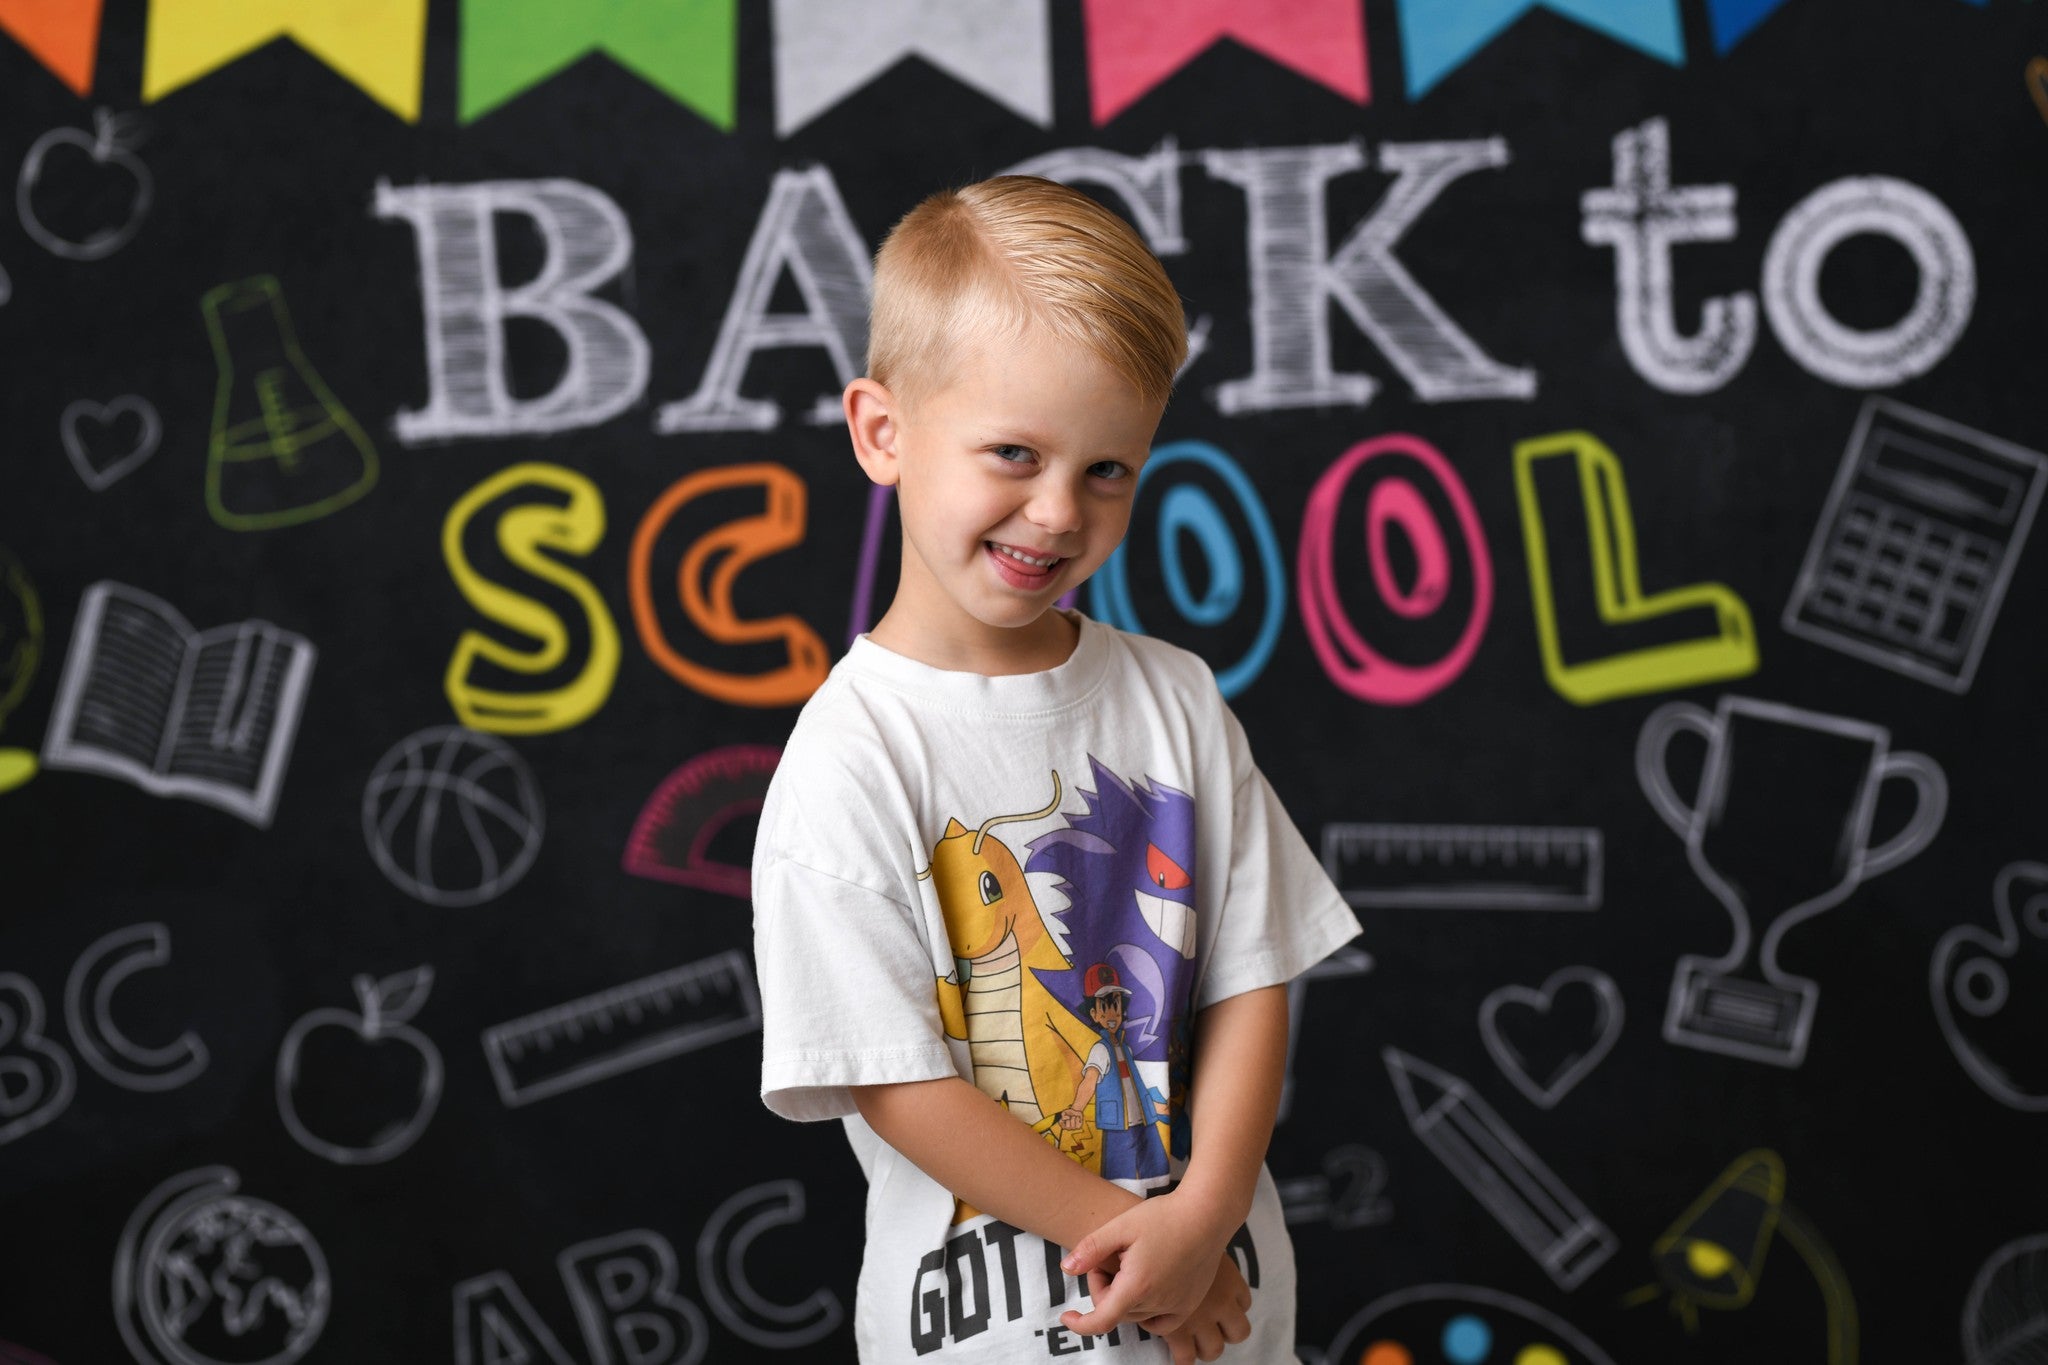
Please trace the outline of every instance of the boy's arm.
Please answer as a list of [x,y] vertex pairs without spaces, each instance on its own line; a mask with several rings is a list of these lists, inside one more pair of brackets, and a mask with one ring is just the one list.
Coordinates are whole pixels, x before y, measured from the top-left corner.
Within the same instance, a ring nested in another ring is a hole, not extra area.
[[1095,1293],[1093,1312],[1062,1315],[1070,1329],[1092,1334],[1106,1332],[1118,1322],[1135,1318],[1148,1332],[1174,1333],[1211,1283],[1218,1258],[1250,1211],[1254,1187],[1270,1141],[1285,1072],[1288,1014],[1285,984],[1278,984],[1227,997],[1197,1014],[1193,1070],[1187,1100],[1191,1129],[1191,1156],[1182,1180],[1171,1193],[1151,1199],[1076,1243],[1067,1263],[1070,1272],[1092,1270],[1113,1254],[1121,1257],[1126,1271],[1136,1258],[1132,1251],[1157,1228],[1167,1242],[1161,1253],[1171,1264],[1166,1277],[1195,1275],[1195,1287],[1177,1311],[1147,1310],[1148,1285],[1129,1285],[1122,1270],[1106,1294]]
[[932,1080],[851,1088],[856,1106],[875,1133],[950,1192],[973,1207],[1063,1247],[1073,1247],[1094,1230],[1144,1199],[1076,1163],[966,1080],[955,1076]]
[[1209,1206],[1226,1242],[1249,1214],[1256,1181],[1270,1143],[1285,1075],[1288,1025],[1287,986],[1276,984],[1220,1000],[1197,1013],[1193,1050],[1194,1065],[1187,1100],[1191,1128],[1189,1164],[1174,1194]]

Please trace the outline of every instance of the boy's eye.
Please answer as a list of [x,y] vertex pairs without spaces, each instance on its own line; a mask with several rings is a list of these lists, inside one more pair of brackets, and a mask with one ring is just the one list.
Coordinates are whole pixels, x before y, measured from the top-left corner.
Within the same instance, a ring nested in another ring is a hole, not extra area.
[[1007,462],[1021,462],[1030,457],[1030,451],[1024,447],[1013,445],[998,445],[990,448],[991,452]]
[[1091,467],[1090,472],[1105,479],[1117,480],[1130,477],[1130,467],[1114,461],[1101,461]]

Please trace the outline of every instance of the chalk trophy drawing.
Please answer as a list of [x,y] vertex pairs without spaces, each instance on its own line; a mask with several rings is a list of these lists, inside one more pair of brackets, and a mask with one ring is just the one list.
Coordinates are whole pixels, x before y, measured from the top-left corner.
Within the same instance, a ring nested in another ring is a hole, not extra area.
[[2048,1338],[2048,1235],[2032,1235],[2009,1242],[1988,1258],[1975,1277],[1965,1301],[1961,1325],[1964,1365],[2033,1365],[2041,1359],[2041,1343]]
[[2048,482],[2048,457],[1890,400],[1871,398],[1863,405],[1783,616],[1784,628],[1793,634],[1958,694],[1968,691]]
[[70,127],[55,128],[38,137],[24,157],[17,180],[16,209],[26,234],[51,253],[70,260],[91,261],[109,256],[128,243],[138,232],[153,200],[153,178],[147,166],[133,151],[139,140],[137,121],[98,109],[92,132]]
[[[147,399],[130,394],[104,404],[81,398],[67,405],[60,417],[60,437],[67,457],[82,481],[94,492],[102,492],[154,456],[161,441],[161,420],[155,407]],[[116,428],[132,416],[137,426],[133,436],[123,436]]]
[[241,1178],[231,1167],[207,1166],[182,1173],[157,1185],[131,1215],[118,1243],[112,1277],[114,1314],[121,1336],[138,1365],[291,1365],[312,1350],[326,1324],[331,1304],[331,1278],[320,1244],[294,1215],[273,1203],[237,1193]]
[[775,745],[729,745],[694,756],[666,778],[643,806],[627,842],[621,865],[628,874],[710,890],[745,900],[750,894],[750,867],[711,859],[712,842],[759,813],[782,749]]
[[407,1150],[427,1127],[441,1098],[444,1062],[435,1043],[408,1023],[426,1001],[434,975],[429,965],[378,980],[360,973],[352,981],[359,1008],[320,1007],[299,1018],[283,1038],[275,1073],[277,1104],[287,1131],[303,1148],[338,1164],[357,1165],[387,1162]]
[[[44,637],[43,619],[38,594],[24,567],[4,546],[0,546],[0,730],[4,730],[6,718],[26,697],[41,659]],[[0,795],[31,781],[37,770],[37,758],[32,750],[0,746]]]
[[[2002,868],[1994,887],[1995,934],[1975,925],[1957,925],[1940,938],[1930,958],[1930,988],[1941,1032],[1960,1063],[1976,1083],[2001,1104],[2026,1112],[2048,1112],[2048,1063],[2040,1046],[2048,1003],[2048,864],[2021,861]],[[2013,990],[2014,971],[2024,972],[2022,991]]]
[[75,1091],[76,1073],[69,1054],[43,1035],[44,1009],[41,994],[32,981],[16,972],[0,973],[0,1075],[7,1079],[0,1086],[0,1147],[52,1121],[66,1109]]
[[138,589],[104,579],[85,590],[42,754],[44,767],[91,771],[129,781],[154,795],[191,798],[267,828],[274,813],[317,653],[310,641],[265,621],[253,620],[196,632],[172,606]]
[[775,1227],[802,1223],[807,1208],[804,1185],[793,1179],[779,1179],[751,1186],[728,1198],[713,1211],[699,1234],[696,1247],[698,1285],[716,1318],[746,1341],[770,1349],[790,1350],[819,1341],[837,1329],[845,1315],[839,1296],[822,1286],[797,1303],[778,1303],[750,1283],[746,1264],[747,1252],[757,1237]]
[[740,950],[731,950],[486,1028],[481,1040],[503,1104],[513,1108],[760,1029],[760,1006],[751,964]]
[[378,456],[365,433],[301,352],[277,279],[262,275],[218,286],[202,296],[201,307],[217,369],[205,481],[205,501],[214,521],[231,530],[261,530],[298,524],[329,515],[368,494],[378,478]]
[[1346,945],[1288,981],[1287,990],[1289,1025],[1282,1093],[1276,1113],[1276,1123],[1284,1121],[1290,1116],[1294,1092],[1294,1062],[1297,1042],[1304,1032],[1303,1019],[1309,982],[1316,980],[1331,980],[1366,975],[1373,967],[1373,958],[1362,949]]
[[[1490,992],[1482,1002],[1478,1026],[1489,1054],[1512,1083],[1535,1105],[1548,1111],[1601,1062],[1617,1041],[1625,1018],[1622,998],[1613,978],[1590,966],[1573,966],[1554,973],[1537,989],[1511,984]],[[1581,1020],[1576,1009],[1557,1010],[1559,998],[1567,995],[1586,998],[1588,1018]]]
[[1388,1174],[1385,1162],[1374,1150],[1355,1143],[1332,1148],[1321,1160],[1321,1174],[1286,1178],[1275,1181],[1285,1221],[1289,1225],[1322,1221],[1339,1230],[1349,1230],[1388,1222],[1393,1215],[1392,1205],[1383,1197]]
[[135,1092],[158,1093],[176,1089],[195,1079],[208,1065],[210,1055],[202,1039],[189,1028],[169,1043],[156,1048],[130,1040],[113,1018],[113,997],[118,988],[135,972],[165,966],[170,960],[170,930],[160,922],[145,922],[103,934],[80,954],[66,982],[65,1013],[73,1042],[81,1057],[105,1080]]
[[383,755],[365,785],[361,811],[363,833],[376,866],[400,889],[425,903],[447,907],[471,906],[491,900],[518,882],[539,852],[545,827],[542,802],[530,768],[509,745],[493,736],[456,725],[417,731]]
[[1325,870],[1353,908],[1597,910],[1602,906],[1603,848],[1601,832],[1594,828],[1361,823],[1332,823],[1321,829],[1321,855]]
[[1446,1360],[1461,1365],[1491,1362],[1519,1365],[1614,1365],[1610,1356],[1573,1326],[1535,1303],[1480,1286],[1439,1283],[1406,1288],[1374,1300],[1342,1325],[1324,1359],[1331,1365],[1406,1365],[1410,1362]]
[[1390,1046],[1382,1054],[1411,1129],[1563,1290],[1573,1289],[1612,1255],[1617,1245],[1614,1235],[1462,1079]]
[[[1943,770],[1925,754],[1889,751],[1889,730],[1871,723],[1725,694],[1713,713],[1686,702],[1667,703],[1647,718],[1635,749],[1638,780],[1655,811],[1685,842],[1689,864],[1734,920],[1734,941],[1723,956],[1685,955],[1677,964],[1663,1027],[1666,1042],[1791,1068],[1802,1064],[1820,992],[1817,983],[1788,975],[1777,965],[1778,948],[1787,930],[1843,901],[1863,882],[1904,863],[1922,851],[1941,828],[1948,791]],[[1879,789],[1894,778],[1908,781],[1918,794],[1911,816],[1898,832],[1877,848],[1869,846]],[[1693,803],[1681,798],[1667,770],[1668,747],[1681,731],[1700,735],[1709,746]],[[1760,943],[1752,949],[1753,925],[1768,922]]]
[[1672,1310],[1690,1333],[1699,1330],[1699,1307],[1731,1311],[1749,1306],[1760,1284],[1768,1247],[1779,1240],[1805,1265],[1820,1291],[1827,1316],[1828,1365],[1855,1365],[1858,1358],[1858,1316],[1842,1265],[1812,1223],[1784,1198],[1786,1179],[1783,1161],[1774,1151],[1756,1149],[1739,1156],[1654,1243],[1651,1256],[1659,1280],[1625,1295],[1622,1304],[1634,1307],[1670,1293]]

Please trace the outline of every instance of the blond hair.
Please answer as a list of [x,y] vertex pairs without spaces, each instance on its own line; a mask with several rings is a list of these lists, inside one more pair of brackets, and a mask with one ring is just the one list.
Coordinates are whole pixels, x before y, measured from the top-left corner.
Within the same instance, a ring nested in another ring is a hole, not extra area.
[[1160,262],[1126,221],[1084,193],[1040,177],[1010,175],[933,193],[904,216],[886,237],[875,259],[867,374],[908,404],[948,382],[963,342],[1013,339],[1037,324],[1059,339],[1086,347],[1146,399],[1164,405],[1187,351],[1183,304]]

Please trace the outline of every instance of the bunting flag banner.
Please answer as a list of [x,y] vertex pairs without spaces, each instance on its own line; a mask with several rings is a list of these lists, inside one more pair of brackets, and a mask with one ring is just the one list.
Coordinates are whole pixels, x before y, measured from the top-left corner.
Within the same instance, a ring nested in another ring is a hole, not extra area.
[[773,8],[777,135],[785,137],[907,57],[919,57],[1041,127],[1052,127],[1053,109],[1050,39],[1046,0],[776,0]]
[[143,100],[152,102],[278,38],[289,37],[404,120],[417,123],[420,110],[427,0],[150,0],[144,58]]
[[0,0],[0,27],[77,94],[83,96],[91,92],[102,0]]
[[462,0],[459,104],[461,121],[470,122],[590,53],[599,51],[720,129],[729,133],[736,124],[736,0]]
[[1755,27],[1785,4],[1787,0],[1707,0],[1710,23],[1717,54],[1723,56],[1752,31]]
[[1409,98],[1418,98],[1530,10],[1543,7],[1678,67],[1685,64],[1682,28],[1677,0],[1456,0],[1397,0]]
[[1360,0],[1084,0],[1093,122],[1100,127],[1223,38],[1229,38],[1363,106],[1369,101],[1367,48]]

